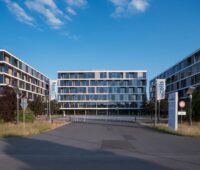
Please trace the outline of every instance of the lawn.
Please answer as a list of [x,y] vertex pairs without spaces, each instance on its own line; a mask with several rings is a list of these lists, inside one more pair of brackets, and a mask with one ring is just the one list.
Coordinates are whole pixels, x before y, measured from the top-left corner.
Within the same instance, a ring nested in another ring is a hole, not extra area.
[[168,125],[166,124],[157,124],[156,127],[152,124],[145,124],[148,126],[164,132],[176,135],[184,136],[199,137],[200,137],[200,122],[194,122],[192,126],[189,126],[188,123],[179,124],[178,126],[178,130],[176,131],[171,130],[173,129],[168,128]]
[[25,136],[38,134],[45,131],[49,130],[54,129],[63,125],[67,123],[63,122],[58,122],[50,123],[47,121],[39,121],[37,120],[33,123],[26,123],[24,129],[23,123],[21,123],[18,125],[17,125],[14,123],[0,123],[0,137],[4,137],[21,136]]

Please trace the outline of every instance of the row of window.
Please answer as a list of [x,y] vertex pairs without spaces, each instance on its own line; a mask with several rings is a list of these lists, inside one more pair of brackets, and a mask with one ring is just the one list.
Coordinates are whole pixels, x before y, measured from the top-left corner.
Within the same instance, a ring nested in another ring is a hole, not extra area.
[[193,66],[188,68],[183,71],[182,71],[179,73],[172,76],[168,78],[167,78],[166,82],[167,84],[172,83],[178,80],[183,79],[186,77],[188,77],[197,73],[200,72],[200,62],[198,63]]
[[167,84],[166,91],[168,92],[180,89],[181,88],[189,87],[190,86],[194,86],[195,84],[199,84],[200,82],[200,74],[198,74],[194,76],[188,78],[172,84],[168,85]]
[[63,88],[59,88],[58,91],[60,93],[73,93],[71,94],[76,93],[145,93],[146,89],[145,87],[67,87]]
[[67,101],[80,100],[84,101],[85,99],[85,101],[96,100],[101,100],[118,101],[143,101],[141,100],[145,99],[145,95],[135,94],[134,95],[130,94],[123,94],[125,95],[119,94],[114,94],[110,95],[59,95],[58,99],[61,101]]
[[77,80],[59,80],[59,81],[58,85],[61,86],[146,86],[146,80],[123,80],[125,81],[121,80],[81,80],[83,81]]
[[200,51],[198,51],[198,52],[184,60],[179,63],[170,69],[164,72],[160,77],[160,78],[164,78],[168,77],[173,74],[191,65],[200,61]]
[[47,84],[49,83],[45,83],[41,81],[26,74],[22,72],[17,70],[14,68],[12,68],[5,64],[0,64],[0,72],[6,73],[18,78],[36,85],[41,87],[46,88],[49,86]]
[[85,73],[81,72],[83,73],[58,73],[58,78],[61,79],[86,79],[103,78],[146,78],[146,73],[144,72],[129,72],[123,73],[125,72],[83,72]]
[[36,77],[41,80],[47,82],[45,83],[49,83],[49,79],[47,78],[43,75],[38,72],[22,62],[18,60],[12,56],[8,54],[5,52],[0,51],[0,61],[5,61],[18,68],[30,74],[35,77]]
[[141,108],[142,104],[141,102],[120,102],[114,103],[116,102],[112,103],[113,102],[105,103],[97,103],[93,102],[89,103],[82,103],[77,102],[73,103],[74,102],[70,103],[62,103],[61,101],[60,105],[61,103],[61,108],[99,108],[97,109],[102,108],[112,108],[117,110],[123,108]]
[[26,83],[22,81],[16,80],[18,79],[8,77],[0,74],[0,84],[4,84],[11,85],[15,87],[18,87],[22,89],[34,92],[39,94],[48,95],[48,90],[45,90],[43,89],[30,84],[31,83]]

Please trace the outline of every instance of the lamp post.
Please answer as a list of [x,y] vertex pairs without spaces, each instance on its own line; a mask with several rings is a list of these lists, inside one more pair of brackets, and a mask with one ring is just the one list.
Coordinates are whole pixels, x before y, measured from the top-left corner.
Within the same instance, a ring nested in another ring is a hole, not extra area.
[[188,91],[187,92],[188,96],[189,94],[190,103],[190,107],[189,120],[189,124],[191,127],[192,123],[192,95],[194,92],[196,88],[194,87],[189,87]]
[[23,95],[21,91],[20,91],[18,87],[13,87],[14,92],[16,93],[17,103],[17,124],[19,124],[19,100]]
[[50,93],[48,98],[49,102],[49,110],[48,108],[49,112],[49,122],[52,123],[51,110],[51,98]]

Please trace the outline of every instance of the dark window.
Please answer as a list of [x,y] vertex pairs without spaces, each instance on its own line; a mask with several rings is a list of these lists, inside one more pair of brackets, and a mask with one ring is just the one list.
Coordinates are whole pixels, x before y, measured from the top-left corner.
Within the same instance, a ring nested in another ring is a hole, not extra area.
[[3,61],[4,59],[4,53],[2,52],[0,52],[0,61]]
[[123,73],[117,72],[110,72],[109,74],[109,78],[123,78]]
[[100,78],[107,78],[107,73],[105,72],[101,72],[100,74]]
[[95,88],[93,87],[89,87],[88,89],[88,93],[95,93]]
[[3,75],[0,75],[0,83],[3,84],[4,83],[3,79]]

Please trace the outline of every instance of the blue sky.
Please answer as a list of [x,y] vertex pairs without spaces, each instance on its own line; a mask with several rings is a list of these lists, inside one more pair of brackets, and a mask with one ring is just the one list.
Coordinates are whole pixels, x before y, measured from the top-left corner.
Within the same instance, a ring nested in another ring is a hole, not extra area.
[[0,0],[0,48],[6,49],[42,72],[51,78],[55,79],[57,77],[56,72],[59,70],[70,70],[111,69],[140,69],[148,70],[148,78],[150,79],[173,64],[200,47],[200,0],[14,0]]

